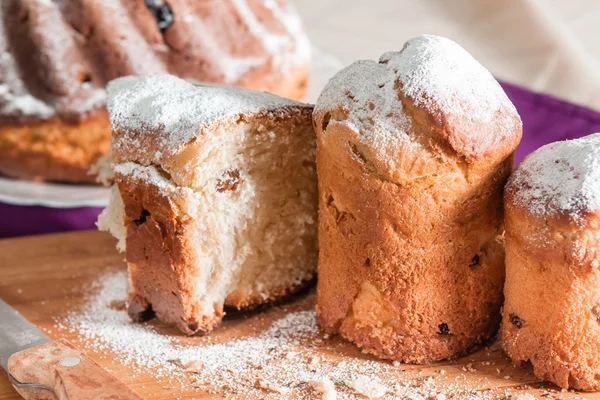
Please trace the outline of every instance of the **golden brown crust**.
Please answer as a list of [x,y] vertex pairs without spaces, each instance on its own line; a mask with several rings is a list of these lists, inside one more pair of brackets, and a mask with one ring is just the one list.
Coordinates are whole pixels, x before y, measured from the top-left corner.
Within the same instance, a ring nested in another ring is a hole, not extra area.
[[16,178],[28,180],[82,183],[95,183],[95,179],[88,174],[91,165],[109,151],[111,134],[110,126],[106,112],[102,112],[96,118],[77,124],[72,124],[64,122],[56,118],[48,121],[28,125],[0,127],[0,173]]
[[[512,168],[512,157],[508,158],[485,179],[458,190],[457,199],[449,200],[453,183],[426,179],[415,185],[402,186],[380,180],[360,167],[351,169],[337,165],[326,149],[320,148],[318,154],[320,205],[320,245],[318,303],[319,321],[326,331],[339,333],[381,357],[409,362],[424,363],[465,354],[474,344],[493,337],[498,325],[504,274],[502,245],[498,237],[502,231],[502,188]],[[462,202],[460,211],[451,207],[453,201]]]
[[561,387],[582,390],[600,390],[600,296],[600,251],[598,231],[590,227],[578,228],[555,216],[551,218],[534,216],[518,202],[514,202],[514,193],[508,191],[505,195],[506,225],[506,278],[501,337],[503,348],[515,363],[530,361],[538,378],[550,381]]

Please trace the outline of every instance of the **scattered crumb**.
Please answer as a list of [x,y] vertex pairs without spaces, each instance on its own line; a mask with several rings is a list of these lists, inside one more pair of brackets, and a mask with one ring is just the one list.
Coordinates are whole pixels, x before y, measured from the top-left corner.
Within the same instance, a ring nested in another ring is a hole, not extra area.
[[204,362],[199,361],[195,360],[192,360],[184,365],[185,370],[191,372],[197,372],[195,373],[202,371],[205,367],[205,366]]
[[359,375],[353,379],[346,382],[346,385],[353,389],[358,393],[370,399],[375,398],[379,398],[385,395],[389,391],[386,387],[371,377],[363,375]]
[[312,387],[318,392],[322,394],[322,400],[337,400],[337,392],[335,388],[334,383],[327,377],[323,377],[325,378],[318,379],[311,382]]
[[292,389],[277,384],[272,381],[268,381],[264,380],[260,379],[262,380],[259,380],[259,386],[263,389],[279,393],[285,395],[290,393]]
[[472,372],[477,371],[475,370],[477,369],[473,368],[472,363],[468,363],[467,365],[462,368],[464,372],[465,371]]

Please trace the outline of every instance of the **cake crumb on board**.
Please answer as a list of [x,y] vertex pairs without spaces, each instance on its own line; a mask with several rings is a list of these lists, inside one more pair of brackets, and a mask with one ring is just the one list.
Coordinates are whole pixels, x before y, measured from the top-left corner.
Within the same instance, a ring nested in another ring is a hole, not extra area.
[[[488,360],[509,367],[511,362],[500,352],[479,352],[464,361],[448,361],[427,366],[418,366],[396,363],[361,354],[359,349],[335,336],[325,336],[319,329],[314,308],[314,294],[309,294],[290,303],[258,313],[234,313],[210,336],[188,338],[155,321],[143,324],[133,323],[121,305],[127,296],[127,272],[121,271],[101,275],[90,287],[84,303],[80,308],[56,319],[55,328],[76,338],[75,344],[88,351],[114,360],[133,375],[153,377],[166,392],[209,393],[226,398],[271,399],[283,398],[329,400],[356,399],[412,399],[416,400],[485,399],[529,399],[521,388],[507,387],[507,381],[490,370],[486,376],[482,372]],[[536,380],[528,369],[522,374],[521,386]],[[555,398],[584,398],[576,395],[565,397],[560,391],[544,387]]]

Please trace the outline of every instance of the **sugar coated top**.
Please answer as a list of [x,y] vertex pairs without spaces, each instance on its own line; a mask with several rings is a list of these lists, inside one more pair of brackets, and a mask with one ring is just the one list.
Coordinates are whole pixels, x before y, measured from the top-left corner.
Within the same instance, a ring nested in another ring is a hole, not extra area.
[[168,152],[180,147],[199,135],[202,130],[213,124],[240,116],[275,110],[281,107],[302,105],[303,104],[268,93],[226,85],[204,84],[191,83],[171,75],[157,75],[148,77],[137,77],[131,76],[115,79],[108,84],[108,108],[112,129],[120,133],[119,143],[112,143],[117,146],[138,145],[137,136],[150,134],[155,135],[156,151]]
[[514,203],[525,208],[532,214],[539,217],[567,217],[578,225],[585,224],[585,214],[600,212],[600,132],[579,139],[556,142],[541,147],[523,160],[512,175],[505,190],[511,194]]
[[345,68],[330,80],[320,96],[315,109],[317,114],[340,108],[348,112],[348,118],[343,122],[359,133],[365,142],[376,150],[385,151],[387,146],[410,140],[411,119],[404,111],[401,97],[409,97],[416,106],[425,108],[432,114],[451,121],[460,120],[463,132],[480,132],[483,125],[485,134],[474,138],[471,152],[476,155],[483,154],[508,139],[513,140],[516,132],[521,130],[514,127],[521,123],[515,108],[493,76],[463,48],[449,39],[430,35],[424,35],[409,40],[401,51],[384,53],[378,62],[367,60],[358,61]]

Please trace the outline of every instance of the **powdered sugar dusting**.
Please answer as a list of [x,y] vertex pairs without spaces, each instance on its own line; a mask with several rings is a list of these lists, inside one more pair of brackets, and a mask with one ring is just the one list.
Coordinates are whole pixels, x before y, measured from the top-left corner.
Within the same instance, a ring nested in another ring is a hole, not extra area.
[[[437,366],[415,367],[378,360],[358,355],[351,344],[345,344],[320,332],[311,304],[303,299],[305,306],[292,308],[269,324],[262,324],[262,313],[236,322],[255,327],[245,336],[232,338],[227,335],[227,329],[217,330],[207,337],[191,339],[159,333],[161,328],[146,324],[132,323],[124,307],[128,287],[126,270],[101,275],[92,286],[90,295],[81,309],[57,320],[56,327],[61,331],[67,330],[78,335],[76,345],[119,361],[128,369],[180,387],[172,392],[209,392],[229,398],[293,399],[360,399],[369,398],[444,399],[447,392],[460,399],[491,399],[510,395],[511,391],[505,389],[485,390],[491,383],[469,386],[463,374],[449,373]],[[485,367],[485,363],[481,363],[481,368],[494,369],[498,366]],[[444,368],[453,370],[452,363]],[[511,368],[508,359],[505,366]]]
[[301,103],[279,97],[269,93],[223,85],[201,84],[193,84],[170,75],[158,75],[144,78],[130,76],[111,81],[108,86],[109,97],[108,107],[112,128],[123,134],[114,145],[127,147],[135,144],[139,136],[154,132],[159,134],[157,141],[158,151],[170,153],[199,135],[202,129],[213,123],[236,117],[242,114],[249,114],[272,110],[285,106],[301,105]]
[[372,61],[358,61],[341,71],[327,84],[317,102],[316,112],[334,102],[340,102],[345,110],[349,111],[347,117],[343,122],[355,131],[360,133],[364,142],[369,145],[382,150],[399,146],[400,142],[406,142],[410,139],[407,133],[410,126],[410,121],[402,111],[402,105],[398,98],[397,92],[394,86],[394,72],[388,68]]
[[50,118],[55,114],[54,109],[44,102],[34,97],[27,93],[19,94],[14,93],[14,91],[6,85],[0,83],[0,113],[7,115],[18,115],[27,117],[34,116],[44,119]]
[[584,214],[600,211],[600,132],[579,139],[556,142],[544,146],[537,150],[522,161],[509,180],[506,190],[512,193],[515,202],[524,206],[535,216],[569,216],[577,225],[585,225]]
[[153,166],[145,166],[131,162],[128,162],[120,164],[114,164],[113,167],[115,173],[121,174],[126,176],[130,176],[136,179],[151,183],[165,194],[173,194],[179,191],[183,191],[187,190],[191,192],[191,189],[174,185],[171,181],[162,176]]
[[[463,48],[451,40],[441,37],[430,35],[424,35],[408,41],[401,53],[386,53],[380,58],[380,62],[387,62],[391,68],[397,69],[403,92],[414,100],[417,105],[424,105],[433,110],[437,109],[449,114],[468,115],[478,123],[490,122],[500,110],[509,110],[516,114],[515,108],[497,82],[490,73]],[[498,132],[499,138],[504,133]]]
[[321,113],[341,107],[347,115],[343,121],[334,121],[346,124],[358,133],[365,143],[381,153],[386,153],[390,148],[411,141],[409,133],[412,121],[405,113],[399,97],[399,92],[411,98],[417,106],[424,106],[434,115],[441,113],[456,118],[466,119],[467,127],[494,123],[500,114],[505,116],[493,134],[478,140],[474,152],[481,154],[501,142],[514,127],[515,108],[492,75],[460,46],[449,39],[428,35],[424,35],[409,40],[401,52],[389,52],[382,55],[378,63],[370,60],[358,61],[343,69],[326,85],[315,107],[315,113]]

